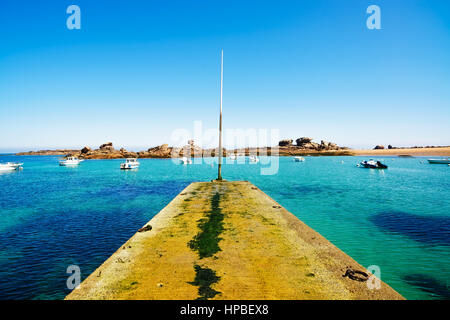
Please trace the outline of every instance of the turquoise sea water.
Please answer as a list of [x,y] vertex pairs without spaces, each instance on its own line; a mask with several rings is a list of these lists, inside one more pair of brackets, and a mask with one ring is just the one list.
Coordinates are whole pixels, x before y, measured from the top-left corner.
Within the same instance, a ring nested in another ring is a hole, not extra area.
[[[86,277],[185,187],[192,181],[208,181],[215,177],[218,165],[202,164],[183,166],[161,159],[140,159],[141,165],[138,171],[126,172],[119,170],[120,160],[98,160],[86,161],[76,168],[58,167],[58,157],[44,156],[0,156],[0,162],[15,161],[24,163],[24,170],[0,174],[0,299],[61,299],[71,291],[66,286],[66,268],[74,263],[81,268],[82,280]],[[223,169],[223,177],[230,180],[249,180],[294,214],[364,266],[377,265],[381,268],[381,278],[408,299],[450,299],[450,167],[445,165],[430,165],[422,158],[407,158],[385,157],[384,161],[390,169],[380,171],[354,167],[364,157],[307,157],[304,163],[295,163],[291,157],[280,157],[277,175],[260,175],[260,168],[265,164],[226,164]]]

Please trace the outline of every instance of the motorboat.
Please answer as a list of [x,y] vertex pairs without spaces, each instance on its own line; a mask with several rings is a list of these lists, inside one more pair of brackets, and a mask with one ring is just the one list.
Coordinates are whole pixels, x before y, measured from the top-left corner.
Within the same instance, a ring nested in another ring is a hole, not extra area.
[[305,160],[305,158],[300,156],[295,156],[294,159],[295,162],[304,162]]
[[249,159],[250,162],[257,163],[259,162],[259,158],[256,156],[250,156]]
[[120,165],[120,169],[122,170],[126,170],[137,169],[140,165],[136,158],[127,158],[124,163],[121,163]]
[[237,159],[237,155],[235,154],[231,154],[229,157],[229,159],[234,161],[235,160]]
[[367,161],[362,161],[361,163],[357,165],[359,167],[375,169],[386,169],[389,167],[379,161],[376,161],[371,159]]
[[180,159],[180,163],[184,165],[191,164],[192,164],[192,160],[191,159],[186,157],[183,157]]
[[73,156],[70,156],[63,160],[62,160],[59,162],[60,166],[75,166],[80,164],[83,160],[79,159],[78,158]]
[[448,159],[428,159],[428,162],[431,164],[449,164],[450,166],[450,158],[446,158]]
[[22,167],[23,163],[18,163],[9,162],[5,163],[0,163],[0,171],[13,171],[22,169]]

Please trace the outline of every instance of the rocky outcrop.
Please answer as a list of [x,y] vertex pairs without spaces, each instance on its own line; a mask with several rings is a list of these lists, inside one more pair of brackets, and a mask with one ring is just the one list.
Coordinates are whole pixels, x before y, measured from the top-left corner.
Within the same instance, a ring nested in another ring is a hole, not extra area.
[[337,144],[323,140],[321,140],[321,144],[313,142],[313,139],[308,137],[302,137],[295,140],[298,148],[306,150],[327,151],[339,150],[341,149]]
[[341,148],[338,146],[334,143],[329,142],[322,140],[321,139],[320,150],[338,150]]
[[126,149],[122,148],[118,151],[123,155],[124,158],[137,158],[138,156],[136,152],[127,151]]
[[92,151],[93,150],[89,147],[85,146],[82,150],[81,148],[81,153],[84,154],[86,154]]
[[320,145],[317,143],[311,141],[314,139],[307,137],[302,137],[295,140],[298,148],[309,150],[320,150]]
[[300,147],[305,145],[311,143],[313,139],[308,137],[303,137],[296,139],[296,145]]
[[301,145],[297,146],[302,149],[321,150],[320,149],[320,145],[318,143],[312,142],[308,142],[310,143],[305,143]]
[[103,144],[97,149],[93,150],[89,147],[85,147],[76,154],[71,154],[78,157],[81,159],[117,159],[131,157],[135,157],[136,153],[131,153],[122,148],[121,150],[114,149],[112,141],[107,143]]
[[170,147],[166,144],[163,144],[163,145],[151,148],[150,148],[146,151],[142,151],[137,153],[138,157],[141,158],[171,158],[172,150],[173,152],[174,148]]
[[279,142],[279,146],[288,146],[292,145],[293,141],[292,139],[285,139],[280,141]]
[[[197,157],[210,156],[214,156],[214,149],[203,149],[200,147],[195,145],[193,140],[189,140],[187,145],[180,147],[170,147],[166,144],[148,149],[147,151],[138,152],[137,154],[139,158],[167,158],[190,157]],[[224,148],[224,155],[226,151]]]
[[307,137],[303,137],[296,139],[296,144],[295,146],[290,143],[293,140],[286,139],[279,142],[279,155],[295,155],[299,154],[299,155],[311,152],[337,151],[344,150],[344,148],[337,146],[337,144],[323,140],[319,143],[313,142],[313,138]]
[[112,142],[108,142],[104,144],[102,144],[99,148],[99,149],[104,150],[111,150],[115,148],[113,148],[113,144]]
[[378,145],[374,147],[374,150],[382,150],[386,148],[382,145]]

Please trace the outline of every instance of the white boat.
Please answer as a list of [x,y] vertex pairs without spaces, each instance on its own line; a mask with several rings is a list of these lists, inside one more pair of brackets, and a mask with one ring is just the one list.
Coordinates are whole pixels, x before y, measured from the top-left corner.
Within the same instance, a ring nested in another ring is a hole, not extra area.
[[446,158],[448,159],[428,159],[428,162],[431,164],[450,164],[450,158]]
[[22,167],[23,163],[18,163],[8,162],[6,163],[1,163],[0,166],[0,171],[13,171],[22,169]]
[[249,158],[250,162],[258,163],[259,162],[259,158],[255,156],[250,156]]
[[295,162],[304,162],[305,160],[305,158],[300,156],[295,156],[294,159]]
[[126,163],[121,163],[120,168],[121,170],[125,170],[136,169],[140,166],[140,164],[137,160],[136,158],[127,158],[125,162]]
[[191,159],[186,157],[183,157],[180,159],[180,163],[184,165],[191,164],[192,164],[192,160]]
[[236,154],[232,154],[229,156],[230,160],[236,160],[237,159],[237,155]]
[[60,166],[75,166],[80,164],[83,160],[77,158],[77,157],[70,156],[63,160],[62,160],[59,162]]

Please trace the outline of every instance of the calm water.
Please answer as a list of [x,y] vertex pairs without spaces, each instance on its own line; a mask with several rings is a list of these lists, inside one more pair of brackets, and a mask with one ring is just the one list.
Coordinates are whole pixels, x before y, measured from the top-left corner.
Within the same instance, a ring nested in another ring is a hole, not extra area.
[[[178,166],[170,160],[142,159],[138,172],[123,172],[118,169],[120,160],[102,160],[86,161],[76,168],[58,167],[58,157],[29,157],[1,156],[0,162],[15,161],[25,162],[24,171],[0,174],[0,299],[61,299],[70,292],[66,287],[66,267],[73,264],[80,265],[83,280],[142,226],[192,181],[207,181],[215,176],[217,167],[209,164]],[[363,159],[358,157],[307,157],[305,163],[294,163],[290,157],[280,158],[278,175],[269,176],[260,175],[261,164],[224,165],[223,176],[231,180],[249,180],[364,266],[377,265],[381,268],[381,278],[409,299],[450,299],[450,167],[445,165],[429,165],[421,158],[384,158],[390,169],[383,171],[356,168],[355,164]]]

